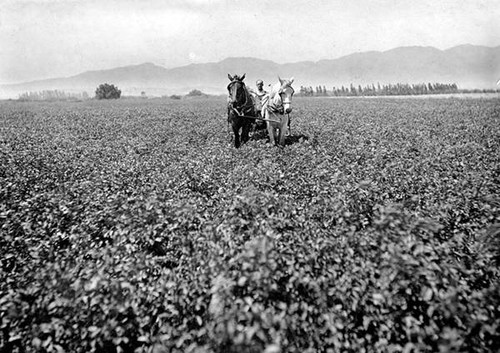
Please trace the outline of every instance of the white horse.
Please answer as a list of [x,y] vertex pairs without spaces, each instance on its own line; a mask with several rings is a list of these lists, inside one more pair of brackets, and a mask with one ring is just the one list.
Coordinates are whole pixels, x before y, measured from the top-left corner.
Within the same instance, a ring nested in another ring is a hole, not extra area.
[[277,138],[280,145],[284,147],[286,134],[290,132],[290,119],[289,115],[292,110],[292,106],[291,106],[294,90],[291,86],[295,78],[287,79],[282,79],[278,77],[279,81],[270,88],[269,97],[264,103],[262,109],[263,117],[267,123],[268,132],[271,144],[274,145]]

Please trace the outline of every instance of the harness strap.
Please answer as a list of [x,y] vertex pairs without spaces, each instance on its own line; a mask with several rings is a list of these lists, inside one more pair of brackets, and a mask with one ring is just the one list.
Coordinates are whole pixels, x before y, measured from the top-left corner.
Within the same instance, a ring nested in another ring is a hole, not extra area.
[[278,92],[274,94],[279,96],[279,102],[275,102],[271,100],[271,98],[270,96],[267,104],[267,108],[270,112],[283,115],[284,113],[284,104],[283,99],[280,92]]
[[[239,107],[236,107],[232,106],[232,108],[239,116],[243,116],[245,112],[249,112],[253,107],[254,109],[254,104],[249,92],[248,91],[244,83],[242,81],[243,89],[245,93],[245,100],[243,105]],[[237,110],[240,109],[241,113]]]
[[279,114],[284,114],[284,109],[283,104],[278,105],[272,104],[273,105],[269,105],[268,108],[271,112]]
[[[246,117],[245,114],[245,112],[249,112],[251,110],[248,108],[252,108],[252,106],[241,107],[241,112],[239,112],[237,108],[232,106],[231,107],[236,114],[241,117]],[[246,108],[248,109],[243,109]]]

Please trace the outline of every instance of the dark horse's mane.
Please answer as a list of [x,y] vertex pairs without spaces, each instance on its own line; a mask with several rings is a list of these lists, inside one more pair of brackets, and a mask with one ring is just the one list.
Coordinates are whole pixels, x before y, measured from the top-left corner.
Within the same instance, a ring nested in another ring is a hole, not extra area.
[[[248,118],[249,117],[255,117],[256,113],[253,101],[251,96],[243,81],[245,75],[240,76],[236,75],[232,76],[228,75],[230,82],[227,87],[230,98],[230,102],[228,102],[228,122],[231,126],[235,136],[234,142],[236,149],[240,147],[241,143],[246,143],[249,139],[249,132],[254,119]],[[240,129],[241,131],[241,138],[240,135]]]

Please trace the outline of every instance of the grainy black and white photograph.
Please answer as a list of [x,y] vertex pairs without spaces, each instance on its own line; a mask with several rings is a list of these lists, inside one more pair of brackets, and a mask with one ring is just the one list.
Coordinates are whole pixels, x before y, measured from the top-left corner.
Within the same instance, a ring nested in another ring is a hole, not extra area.
[[500,342],[500,3],[496,0],[272,0],[150,0],[0,0],[0,353],[338,353],[499,352]]

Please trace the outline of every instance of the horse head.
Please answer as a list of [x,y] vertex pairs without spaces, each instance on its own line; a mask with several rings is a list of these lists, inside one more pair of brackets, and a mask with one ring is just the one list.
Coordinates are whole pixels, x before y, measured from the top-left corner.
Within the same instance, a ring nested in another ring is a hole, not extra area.
[[286,79],[282,79],[278,76],[279,81],[279,85],[276,86],[276,93],[280,100],[283,107],[283,112],[289,114],[292,110],[292,99],[294,92],[292,85],[294,78]]
[[244,80],[246,74],[243,74],[241,77],[237,75],[232,76],[229,73],[228,76],[230,82],[227,87],[229,94],[229,96],[232,106],[236,108],[244,106],[247,102],[247,94],[243,80]]

